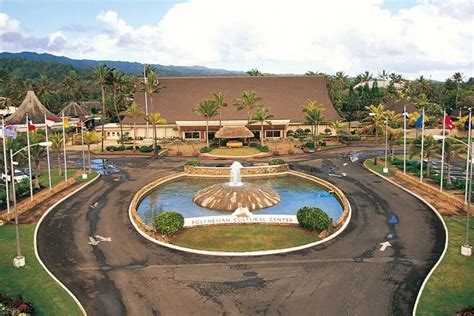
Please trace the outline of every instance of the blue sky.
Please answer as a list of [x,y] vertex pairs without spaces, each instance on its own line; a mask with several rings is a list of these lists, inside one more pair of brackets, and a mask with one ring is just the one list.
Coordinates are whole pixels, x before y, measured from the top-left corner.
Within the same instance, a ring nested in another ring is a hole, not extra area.
[[255,68],[272,73],[303,73],[309,70],[332,73],[341,70],[351,75],[367,70],[374,72],[384,69],[413,77],[423,74],[438,79],[443,79],[456,71],[464,72],[466,76],[472,76],[474,43],[473,1],[469,0],[331,0],[327,1],[301,0],[198,0],[178,1],[172,0],[146,1],[106,0],[38,1],[0,0],[0,51],[27,51],[46,52],[73,58],[108,59],[179,65],[199,65],[239,70]]

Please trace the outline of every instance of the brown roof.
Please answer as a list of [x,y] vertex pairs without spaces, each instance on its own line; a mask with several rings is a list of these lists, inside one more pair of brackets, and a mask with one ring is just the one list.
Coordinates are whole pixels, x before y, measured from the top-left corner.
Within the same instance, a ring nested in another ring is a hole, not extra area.
[[216,138],[230,138],[228,139],[237,138],[251,138],[255,135],[246,127],[244,126],[224,126],[217,131],[215,135]]
[[403,113],[404,109],[404,105],[405,106],[408,113],[410,113],[418,111],[416,105],[409,101],[405,99],[401,99],[403,100],[393,100],[389,101],[383,105],[386,111],[387,110],[393,111],[397,113]]
[[15,112],[4,120],[8,123],[13,124],[26,124],[26,114],[31,119],[33,123],[44,123],[44,115],[46,114],[47,117],[57,119],[57,116],[50,112],[39,100],[33,91],[28,91],[25,98],[21,104]]
[[[192,111],[200,101],[211,98],[213,92],[222,92],[225,101],[229,107],[221,109],[223,120],[247,119],[246,111],[236,111],[232,101],[241,96],[244,90],[255,90],[258,96],[262,98],[262,103],[268,107],[275,119],[289,119],[294,122],[303,122],[303,115],[301,107],[309,98],[325,106],[324,117],[329,121],[341,118],[330,101],[326,85],[326,80],[324,76],[243,76],[241,77],[178,77],[174,78],[166,77],[159,80],[163,88],[157,94],[153,94],[153,105],[150,94],[148,100],[149,112],[159,112],[170,123],[183,120],[196,121],[205,121],[202,117]],[[135,95],[136,102],[144,109],[144,93],[140,92]],[[130,119],[126,117],[125,122],[131,123]],[[143,123],[144,119],[140,118],[138,122]]]
[[64,112],[64,116],[76,118],[83,117],[89,115],[89,111],[88,110],[85,106],[77,104],[76,102],[70,101],[60,112],[61,116]]

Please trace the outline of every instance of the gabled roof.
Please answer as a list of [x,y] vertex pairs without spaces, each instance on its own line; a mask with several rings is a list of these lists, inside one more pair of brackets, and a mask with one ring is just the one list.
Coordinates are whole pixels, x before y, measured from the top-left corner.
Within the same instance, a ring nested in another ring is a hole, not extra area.
[[385,110],[388,110],[396,112],[398,114],[403,113],[405,105],[408,113],[410,113],[418,111],[416,105],[409,101],[405,99],[401,99],[403,100],[392,100],[385,103],[384,106]]
[[[267,76],[251,77],[243,76],[239,77],[166,77],[158,79],[163,89],[152,96],[148,95],[148,112],[159,112],[170,124],[179,121],[204,121],[206,120],[193,111],[200,101],[211,98],[213,92],[222,92],[225,101],[229,106],[221,109],[222,120],[247,120],[247,111],[237,111],[232,104],[236,98],[240,98],[244,90],[255,90],[258,96],[262,98],[261,103],[268,107],[274,119],[289,119],[293,122],[301,122],[304,118],[302,107],[308,99],[314,100],[325,107],[324,115],[325,120],[332,121],[340,118],[329,97],[324,76]],[[140,92],[135,95],[135,101],[140,105],[141,109],[145,111],[144,93]],[[144,118],[140,117],[136,123],[144,123]],[[124,118],[126,124],[132,121],[128,118]],[[217,116],[212,120],[219,120]]]
[[39,100],[33,91],[28,91],[25,98],[21,104],[16,111],[5,120],[7,123],[14,124],[26,124],[26,115],[31,119],[33,123],[39,124],[44,123],[44,116],[57,119],[57,116],[50,112]]

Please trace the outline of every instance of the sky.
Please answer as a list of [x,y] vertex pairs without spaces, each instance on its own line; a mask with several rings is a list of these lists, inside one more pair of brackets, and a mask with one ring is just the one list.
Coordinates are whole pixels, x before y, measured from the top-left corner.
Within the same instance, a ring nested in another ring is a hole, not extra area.
[[413,79],[421,75],[436,80],[444,80],[459,71],[466,79],[473,76],[474,64],[474,1],[470,0],[214,0],[139,0],[135,1],[125,0],[0,0],[0,51],[17,52],[24,51],[43,52],[80,59],[135,61],[145,63],[188,66],[195,65],[244,71],[255,68],[265,73],[302,74],[310,70],[333,74],[340,70],[351,76],[367,70],[375,75],[382,70],[403,74],[406,78]]

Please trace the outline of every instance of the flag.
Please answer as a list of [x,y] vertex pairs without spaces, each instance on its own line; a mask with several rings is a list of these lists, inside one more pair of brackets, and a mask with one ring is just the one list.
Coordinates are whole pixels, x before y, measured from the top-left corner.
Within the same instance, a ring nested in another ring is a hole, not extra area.
[[415,127],[418,128],[422,128],[423,120],[423,115],[420,115],[415,124]]
[[444,122],[445,126],[451,130],[455,128],[455,126],[452,120],[448,114],[445,114]]
[[56,119],[55,118],[51,118],[45,117],[45,124],[47,129],[50,130],[51,130],[53,126],[56,121]]
[[63,121],[64,127],[69,127],[70,126],[69,119],[65,118],[63,118]]
[[409,118],[409,114],[405,109],[402,113],[403,116],[407,118]]
[[8,137],[13,137],[11,138],[16,139],[17,135],[17,130],[15,125],[9,125],[5,126],[5,136]]
[[31,119],[28,119],[28,125],[27,123],[28,127],[28,131],[35,131],[36,129],[36,127],[33,123]]

